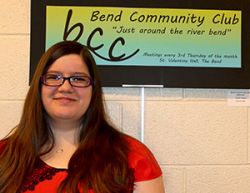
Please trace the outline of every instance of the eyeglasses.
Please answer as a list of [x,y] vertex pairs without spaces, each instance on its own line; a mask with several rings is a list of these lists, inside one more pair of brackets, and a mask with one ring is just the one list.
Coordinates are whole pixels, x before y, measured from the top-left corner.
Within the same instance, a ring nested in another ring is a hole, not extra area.
[[60,86],[64,84],[65,80],[68,80],[71,86],[75,87],[84,88],[89,86],[93,84],[93,79],[92,81],[91,77],[84,75],[77,75],[66,77],[62,77],[64,76],[60,73],[46,73],[41,77],[41,81],[44,85],[49,86],[55,87]]

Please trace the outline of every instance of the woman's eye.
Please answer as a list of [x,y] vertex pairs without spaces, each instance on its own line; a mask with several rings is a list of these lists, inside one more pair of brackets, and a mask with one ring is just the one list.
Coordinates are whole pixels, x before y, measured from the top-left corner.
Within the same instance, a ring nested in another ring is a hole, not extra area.
[[46,77],[47,80],[59,80],[61,76],[56,74],[48,74]]
[[76,76],[77,77],[72,77],[72,80],[75,82],[84,82],[88,80],[84,77]]

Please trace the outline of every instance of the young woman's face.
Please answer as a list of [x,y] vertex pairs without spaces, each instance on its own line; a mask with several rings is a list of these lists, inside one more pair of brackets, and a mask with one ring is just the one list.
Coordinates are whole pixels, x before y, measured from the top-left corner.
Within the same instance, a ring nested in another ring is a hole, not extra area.
[[[58,86],[48,86],[43,84],[41,90],[42,102],[46,110],[52,121],[57,121],[61,120],[66,121],[72,121],[76,123],[80,121],[80,119],[84,114],[88,108],[91,100],[92,92],[92,85],[83,88],[75,87],[70,84],[69,79],[66,79],[62,85]],[[86,77],[86,76],[90,77],[88,67],[79,55],[75,54],[70,54],[61,57],[54,62],[49,68],[46,74],[50,74],[47,79],[48,81],[52,81],[56,80],[55,76],[60,75],[64,77],[68,77],[75,76],[77,79],[82,77]]]

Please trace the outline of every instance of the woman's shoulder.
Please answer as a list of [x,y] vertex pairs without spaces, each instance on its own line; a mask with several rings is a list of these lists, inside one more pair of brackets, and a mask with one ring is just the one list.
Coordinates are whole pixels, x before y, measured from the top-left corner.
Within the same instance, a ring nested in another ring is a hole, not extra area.
[[144,156],[150,155],[151,157],[152,153],[148,147],[143,143],[137,139],[133,137],[126,135],[125,138],[126,142],[127,141],[130,151],[130,153]]
[[156,159],[153,154],[147,146],[138,140],[132,137],[128,136],[125,137],[129,147],[129,153],[128,158],[130,167],[134,170],[135,181],[141,181],[150,180],[158,177],[162,175],[162,172],[158,163]]
[[138,157],[142,157],[150,159],[154,158],[153,159],[155,160],[154,156],[150,149],[143,143],[137,139],[130,136],[125,136],[125,140],[127,141],[129,148],[130,152],[129,153],[133,155]]

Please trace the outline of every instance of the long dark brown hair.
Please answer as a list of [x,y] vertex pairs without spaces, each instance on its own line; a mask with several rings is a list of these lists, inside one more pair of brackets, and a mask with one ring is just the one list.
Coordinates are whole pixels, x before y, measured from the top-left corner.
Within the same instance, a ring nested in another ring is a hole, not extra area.
[[[41,101],[41,83],[40,78],[57,59],[68,54],[77,54],[81,56],[83,60],[87,65],[90,75],[94,81],[93,85],[91,102],[88,109],[82,118],[82,127],[79,138],[79,144],[78,148],[71,158],[68,165],[68,175],[60,185],[58,193],[66,192],[67,193],[79,193],[79,184],[82,184],[81,190],[86,191],[91,188],[97,193],[127,193],[132,192],[133,184],[133,171],[129,168],[128,161],[128,153],[129,149],[123,134],[116,130],[107,120],[104,107],[102,89],[95,61],[87,48],[79,43],[70,41],[65,41],[56,44],[47,50],[42,56],[38,64],[25,100],[22,115],[18,125],[6,139],[6,144],[4,149],[0,156],[0,192],[9,193],[15,193],[19,192],[26,177],[32,173],[36,162],[42,154],[48,153],[53,147],[54,143],[54,139],[52,131],[46,120],[47,114]],[[49,142],[51,146],[41,152],[41,149]]]

